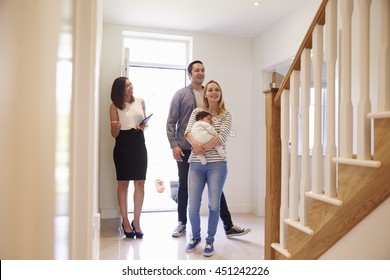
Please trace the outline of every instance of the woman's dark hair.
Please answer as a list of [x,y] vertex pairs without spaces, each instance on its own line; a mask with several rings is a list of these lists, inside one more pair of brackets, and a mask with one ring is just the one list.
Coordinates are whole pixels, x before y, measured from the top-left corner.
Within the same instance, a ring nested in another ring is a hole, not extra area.
[[210,116],[208,115],[212,116],[209,112],[203,111],[201,111],[197,113],[196,116],[196,121],[198,121],[204,118],[205,117]]
[[[119,77],[114,80],[111,91],[111,99],[113,103],[118,109],[122,110],[125,108],[125,104],[124,95],[126,88],[126,81],[129,79],[126,77]],[[134,101],[134,97],[132,96],[131,102],[133,102]]]
[[189,75],[190,73],[191,75],[193,65],[197,63],[202,64],[203,66],[203,62],[199,60],[196,60],[194,61],[189,64],[187,70]]

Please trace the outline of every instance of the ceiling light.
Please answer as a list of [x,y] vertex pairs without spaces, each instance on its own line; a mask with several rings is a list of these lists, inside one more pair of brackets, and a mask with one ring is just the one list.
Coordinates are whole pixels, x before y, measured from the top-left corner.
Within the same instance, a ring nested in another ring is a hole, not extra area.
[[255,6],[259,6],[261,3],[258,1],[256,1],[252,4]]

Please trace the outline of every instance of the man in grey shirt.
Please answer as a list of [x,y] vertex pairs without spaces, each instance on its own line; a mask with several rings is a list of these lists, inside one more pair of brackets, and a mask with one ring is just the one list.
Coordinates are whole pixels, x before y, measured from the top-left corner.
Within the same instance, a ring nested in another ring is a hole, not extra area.
[[[186,139],[184,134],[190,117],[193,110],[197,107],[203,107],[203,83],[205,76],[205,69],[201,61],[197,60],[190,63],[187,69],[191,84],[178,90],[173,97],[170,106],[166,128],[168,140],[170,144],[174,158],[177,162],[179,182],[178,191],[178,224],[171,235],[174,237],[179,237],[186,231],[188,196],[188,186],[187,182],[189,166],[188,159],[191,153],[191,145]],[[248,228],[242,228],[233,224],[224,194],[222,192],[220,208],[220,216],[223,222],[226,235],[229,238],[234,236],[238,236],[246,234],[252,229]]]

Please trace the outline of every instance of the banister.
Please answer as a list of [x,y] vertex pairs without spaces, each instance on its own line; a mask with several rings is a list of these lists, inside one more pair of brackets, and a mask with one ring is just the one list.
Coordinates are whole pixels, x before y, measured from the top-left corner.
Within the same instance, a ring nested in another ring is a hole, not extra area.
[[[285,77],[275,72],[272,73],[272,82],[270,88],[265,90],[266,156],[265,228],[264,237],[264,256],[265,260],[306,259],[318,259],[325,253],[333,254],[331,248],[377,207],[390,197],[390,185],[386,183],[390,180],[390,111],[390,107],[383,105],[379,111],[374,107],[368,105],[370,98],[360,92],[352,96],[359,98],[356,107],[352,103],[351,78],[360,77],[360,81],[354,85],[374,83],[377,74],[377,89],[371,92],[378,102],[387,103],[388,91],[380,90],[386,88],[384,78],[389,76],[389,68],[384,66],[388,60],[389,39],[390,5],[388,0],[377,1],[373,9],[367,6],[372,0],[323,0]],[[344,156],[337,144],[342,142],[359,144],[367,134],[374,143],[370,156],[366,159],[352,154]],[[358,49],[352,48],[352,35],[356,30],[360,35],[359,39],[380,50],[374,58],[367,61],[367,51],[362,51],[361,42]],[[363,120],[372,123],[359,137],[354,137],[351,129],[354,119],[351,112],[355,107],[357,114]],[[359,65],[355,72],[350,60],[350,53],[360,49]],[[383,72],[382,76],[376,73],[371,77],[369,69],[377,64],[378,72]],[[367,30],[377,30],[383,27],[380,33],[367,34]],[[312,154],[310,159],[309,140],[313,140]],[[353,2],[359,3],[361,8],[354,11]],[[367,20],[372,11],[373,18],[379,17],[379,20]],[[351,20],[354,14],[358,15],[356,23]],[[326,77],[321,71],[326,64]],[[298,142],[301,147],[298,161]],[[359,105],[361,101],[363,95],[364,106]],[[377,41],[376,34],[382,34]],[[311,158],[311,168],[307,165]],[[365,71],[363,76],[361,70],[362,66]],[[314,87],[312,83],[312,73],[314,78]],[[379,99],[380,91],[384,97]],[[299,176],[300,184],[296,183]],[[312,179],[310,185],[308,178]]]
[[323,0],[310,26],[298,50],[288,71],[279,88],[277,93],[275,97],[274,103],[277,104],[283,90],[290,88],[290,77],[293,70],[300,70],[300,58],[302,53],[305,48],[312,49],[312,33],[314,29],[317,24],[321,25],[325,25],[325,10],[328,0]]

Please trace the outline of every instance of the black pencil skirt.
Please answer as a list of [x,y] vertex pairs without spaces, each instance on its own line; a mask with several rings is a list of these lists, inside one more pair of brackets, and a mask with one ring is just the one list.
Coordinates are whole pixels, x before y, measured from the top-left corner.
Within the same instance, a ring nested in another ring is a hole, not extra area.
[[115,141],[115,146],[113,151],[113,155],[116,171],[117,181],[139,180],[146,180],[147,162],[147,152],[144,135],[143,131],[139,129],[132,129],[130,130],[121,130]]

